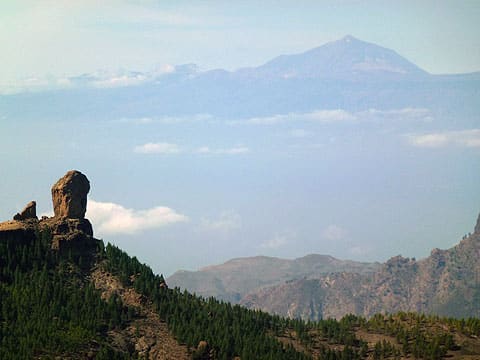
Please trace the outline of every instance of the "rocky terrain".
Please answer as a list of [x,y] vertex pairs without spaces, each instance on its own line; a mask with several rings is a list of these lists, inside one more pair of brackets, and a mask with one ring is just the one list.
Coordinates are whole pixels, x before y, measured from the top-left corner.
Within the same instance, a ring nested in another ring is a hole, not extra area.
[[346,260],[340,260],[328,255],[311,254],[304,257],[292,260],[263,256],[233,259],[223,264],[206,267],[197,271],[178,271],[167,279],[168,283],[172,286],[177,286],[202,296],[214,296],[220,299],[236,303],[240,302],[245,295],[256,292],[261,289],[275,285],[302,279],[310,279],[333,272],[371,273],[380,267],[380,263],[365,263]]
[[340,318],[350,313],[369,317],[377,313],[392,313],[400,311],[410,311],[456,317],[480,316],[480,215],[473,233],[461,240],[459,244],[448,250],[433,249],[430,256],[418,261],[400,256],[393,257],[371,274],[361,274],[350,272],[338,272],[309,279],[301,279],[254,291],[242,298],[240,303],[250,308],[256,308],[282,315],[307,319]]
[[126,328],[122,329],[118,329],[110,331],[109,335],[114,346],[124,352],[128,352],[132,347],[137,352],[139,357],[149,359],[157,359],[180,360],[190,358],[188,348],[179,344],[171,334],[166,323],[160,319],[159,315],[154,310],[151,302],[132,288],[126,288],[115,276],[104,270],[101,265],[92,270],[91,279],[97,289],[101,290],[103,298],[108,301],[114,294],[119,296],[124,304],[135,309],[137,317]]
[[433,249],[429,257],[419,260],[397,256],[393,257],[383,264],[375,263],[363,263],[341,260],[325,255],[311,255],[293,260],[264,257],[242,258],[230,260],[224,264],[206,267],[196,272],[186,271],[178,271],[167,279],[170,284],[206,297],[212,296],[234,303],[239,303],[249,308],[259,309],[284,316],[314,320],[333,317],[338,319],[350,313],[369,317],[377,313],[391,313],[399,311],[410,311],[458,317],[473,316],[480,316],[480,215],[473,233],[461,240],[459,244],[448,250]]
[[0,240],[3,238],[9,238],[28,239],[33,237],[36,230],[47,229],[51,232],[53,237],[52,248],[63,252],[72,251],[87,252],[95,248],[98,242],[93,236],[93,229],[89,220],[84,217],[86,212],[87,200],[87,195],[90,189],[90,185],[88,180],[85,175],[78,171],[73,170],[68,172],[54,184],[51,190],[54,212],[54,216],[50,218],[44,216],[40,221],[36,215],[36,201],[31,201],[21,212],[14,215],[13,220],[0,223]]

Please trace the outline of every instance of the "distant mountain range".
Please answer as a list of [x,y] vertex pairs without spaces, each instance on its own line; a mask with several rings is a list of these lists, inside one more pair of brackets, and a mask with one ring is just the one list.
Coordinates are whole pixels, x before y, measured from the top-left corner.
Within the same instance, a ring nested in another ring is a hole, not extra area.
[[0,96],[0,109],[6,118],[64,118],[67,112],[70,118],[107,118],[181,116],[196,114],[208,114],[220,118],[240,118],[296,112],[306,112],[318,109],[343,109],[353,111],[376,109],[397,109],[407,107],[424,107],[437,109],[443,112],[454,112],[477,107],[480,73],[449,75],[431,75],[392,50],[359,40],[349,35],[339,40],[328,43],[300,54],[279,56],[258,67],[245,68],[230,72],[220,69],[202,72],[193,64],[166,67],[150,72],[136,72],[124,71],[114,74],[102,72],[60,79],[28,81],[29,85],[38,83],[38,90]]
[[235,259],[222,265],[205,268],[197,272],[177,272],[168,279],[169,283],[204,296],[216,296],[223,299],[239,303],[247,307],[291,317],[315,320],[332,317],[339,318],[351,313],[368,317],[378,313],[392,313],[400,311],[411,311],[457,317],[480,316],[480,215],[474,233],[464,238],[459,244],[448,250],[433,249],[429,257],[419,260],[395,256],[383,264],[372,264],[338,260],[324,255],[310,255],[301,259],[289,260],[262,257]]
[[312,254],[304,257],[292,260],[263,256],[233,259],[223,264],[204,268],[198,271],[178,271],[168,278],[168,283],[172,286],[179,286],[204,297],[213,296],[219,299],[237,303],[243,299],[249,293],[257,291],[262,288],[293,281],[304,279],[312,279],[333,272],[343,272],[370,273],[380,268],[380,263],[365,263],[346,260],[340,260],[327,255]]

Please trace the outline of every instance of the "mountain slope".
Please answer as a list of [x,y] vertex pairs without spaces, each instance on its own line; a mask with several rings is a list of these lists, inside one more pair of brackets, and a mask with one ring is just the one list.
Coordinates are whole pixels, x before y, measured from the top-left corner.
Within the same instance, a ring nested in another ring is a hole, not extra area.
[[257,68],[244,69],[237,72],[238,75],[247,75],[258,78],[264,77],[293,78],[332,78],[350,80],[361,77],[390,76],[404,76],[408,75],[425,76],[429,74],[427,73],[392,50],[359,40],[349,35],[339,40],[328,43],[300,54],[288,55],[282,55]]
[[52,191],[55,215],[51,218],[36,219],[35,201],[31,203],[11,221],[0,223],[0,353],[1,359],[48,358],[77,359],[130,359],[134,358],[163,359],[280,359],[291,360],[323,359],[412,358],[438,359],[446,357],[456,359],[480,355],[480,319],[471,318],[463,321],[403,313],[390,316],[376,315],[369,320],[350,315],[340,321],[330,320],[310,322],[288,319],[210,299],[206,300],[176,289],[169,289],[162,276],[155,275],[149,267],[117,248],[94,238],[92,228],[84,217],[89,183],[85,176],[77,171],[70,171],[55,184]]
[[233,259],[223,264],[203,268],[196,272],[188,271],[178,271],[167,279],[168,283],[202,296],[214,296],[219,299],[237,303],[247,294],[256,290],[284,282],[302,278],[314,278],[326,273],[343,271],[363,273],[372,272],[378,268],[379,263],[364,263],[346,260],[342,260],[326,255],[311,254],[304,257],[291,260],[262,256]]
[[447,250],[434,249],[429,257],[418,261],[400,256],[393,257],[372,274],[339,273],[320,276],[315,279],[294,281],[252,292],[244,297],[240,303],[250,308],[256,308],[286,316],[301,317],[307,319],[315,319],[332,317],[339,318],[349,313],[370,317],[376,313],[411,311],[457,317],[480,316],[480,215],[474,233],[464,239],[456,246]]

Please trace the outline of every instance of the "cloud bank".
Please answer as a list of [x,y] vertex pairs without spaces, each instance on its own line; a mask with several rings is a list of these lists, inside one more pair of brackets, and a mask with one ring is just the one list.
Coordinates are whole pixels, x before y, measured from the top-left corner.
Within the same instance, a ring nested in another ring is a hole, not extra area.
[[221,154],[230,155],[244,154],[250,152],[250,148],[243,146],[239,146],[230,148],[226,148],[212,149],[208,146],[204,146],[199,148],[194,151],[199,154],[216,154],[223,155]]
[[157,143],[148,143],[134,147],[134,153],[147,154],[176,154],[182,152],[178,145],[172,143],[161,142]]
[[150,142],[145,144],[134,147],[133,152],[141,154],[172,154],[187,153],[209,155],[236,155],[245,154],[250,152],[249,148],[245,146],[236,146],[228,148],[212,148],[208,146],[202,146],[196,149],[182,149],[179,145],[172,143],[162,142],[154,143]]
[[188,217],[178,213],[174,210],[168,207],[158,206],[148,209],[138,210],[130,209],[118,204],[109,202],[99,202],[89,198],[86,217],[90,219],[96,232],[101,236],[115,234],[131,234],[140,233],[146,230],[156,229],[168,225],[188,221]]
[[450,146],[474,148],[480,148],[480,129],[469,129],[471,130],[452,131],[421,134],[408,135],[408,139],[410,144],[417,147],[438,148]]
[[431,110],[424,108],[408,108],[386,110],[372,109],[362,111],[352,112],[342,109],[322,109],[304,113],[299,113],[293,112],[285,114],[278,114],[270,116],[260,117],[254,117],[246,119],[228,121],[228,125],[275,125],[293,122],[326,123],[352,122],[355,121],[373,121],[396,120],[411,120],[432,121]]

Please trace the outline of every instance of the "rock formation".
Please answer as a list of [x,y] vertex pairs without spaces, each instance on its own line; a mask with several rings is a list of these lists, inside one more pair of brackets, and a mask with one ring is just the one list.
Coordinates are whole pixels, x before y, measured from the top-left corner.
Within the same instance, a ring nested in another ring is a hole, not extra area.
[[14,215],[13,220],[22,221],[22,220],[33,219],[37,219],[36,212],[36,202],[34,201],[30,201],[21,212]]
[[86,176],[80,172],[75,170],[73,170],[68,172],[54,184],[51,190],[54,212],[54,216],[57,218],[62,218],[83,219],[86,213],[87,199],[87,195],[90,189],[90,184]]
[[86,176],[79,171],[73,170],[68,172],[54,184],[51,190],[54,210],[54,217],[50,218],[43,217],[39,221],[36,215],[36,205],[35,201],[28,203],[24,210],[14,216],[14,221],[0,223],[0,239],[11,239],[21,241],[34,238],[36,230],[48,229],[52,235],[52,249],[62,251],[66,251],[83,254],[92,253],[91,250],[95,249],[97,240],[93,238],[93,231],[92,226],[88,219],[84,218],[86,212],[87,200],[87,195],[90,189],[90,184]]
[[87,200],[87,195],[90,189],[90,183],[86,176],[77,170],[69,171],[53,185],[51,190],[54,213],[54,217],[46,219],[41,221],[41,226],[48,226],[53,236],[52,244],[52,248],[57,250],[70,249],[74,249],[79,250],[89,248],[94,245],[93,236],[93,229],[89,220],[84,218],[86,212]]

